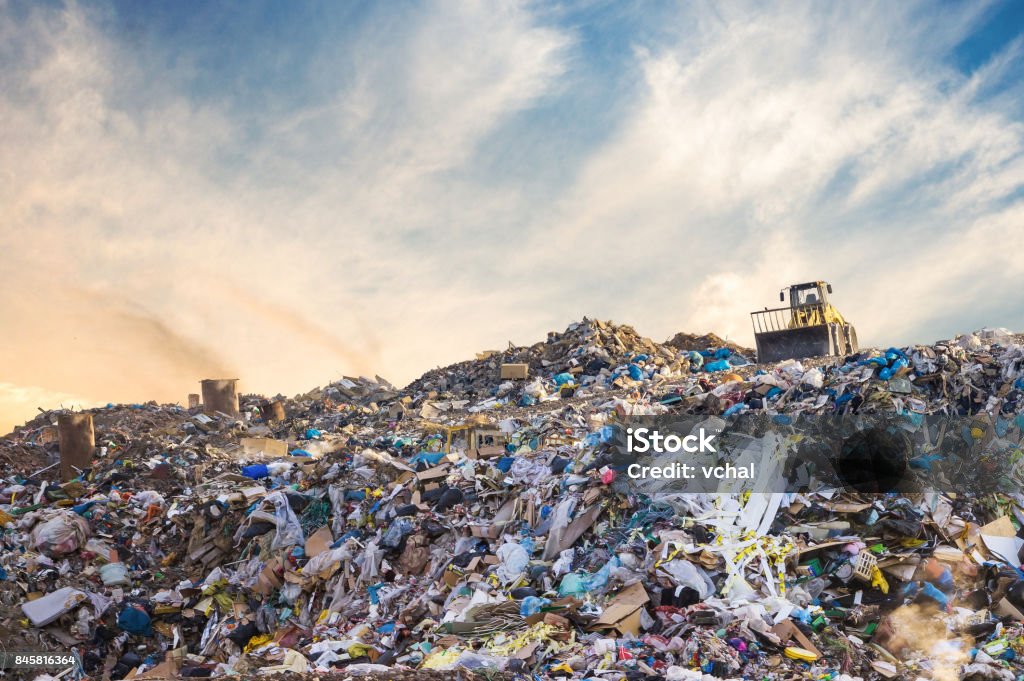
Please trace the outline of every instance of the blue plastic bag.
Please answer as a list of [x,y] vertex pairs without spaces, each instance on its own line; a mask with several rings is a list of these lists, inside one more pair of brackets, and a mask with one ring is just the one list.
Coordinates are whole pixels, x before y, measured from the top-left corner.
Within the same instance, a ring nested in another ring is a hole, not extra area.
[[542,608],[550,604],[551,603],[550,599],[533,596],[528,596],[523,601],[521,605],[520,612],[521,616],[525,617],[540,613]]
[[151,619],[147,613],[137,608],[130,606],[126,606],[119,614],[117,620],[118,626],[123,630],[135,635],[152,636]]
[[269,470],[267,464],[252,464],[242,468],[242,474],[247,477],[254,479],[260,479],[269,477]]
[[729,361],[725,359],[720,359],[709,363],[704,366],[704,370],[707,372],[712,372],[725,371],[731,368]]

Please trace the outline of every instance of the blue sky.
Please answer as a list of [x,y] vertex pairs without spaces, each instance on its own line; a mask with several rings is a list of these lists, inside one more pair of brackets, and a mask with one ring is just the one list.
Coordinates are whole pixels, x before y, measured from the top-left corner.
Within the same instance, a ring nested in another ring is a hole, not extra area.
[[0,313],[9,323],[0,340],[0,427],[31,416],[36,406],[148,399],[182,401],[203,376],[239,375],[246,390],[292,394],[347,374],[379,373],[403,384],[428,369],[513,341],[528,344],[584,315],[615,319],[659,340],[679,330],[713,332],[750,342],[749,311],[774,303],[779,288],[794,281],[829,278],[837,305],[857,326],[862,343],[883,346],[931,341],[988,325],[1024,330],[1024,96],[1024,5],[1018,2],[844,3],[548,3],[0,2],[0,208],[0,267],[10,284],[0,291]]

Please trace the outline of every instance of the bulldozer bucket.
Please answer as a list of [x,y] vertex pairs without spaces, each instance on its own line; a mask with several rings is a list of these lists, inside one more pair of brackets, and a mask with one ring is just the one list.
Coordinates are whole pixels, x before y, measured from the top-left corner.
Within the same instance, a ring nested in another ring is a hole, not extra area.
[[845,341],[838,341],[836,332],[842,333],[842,329],[832,329],[833,325],[818,325],[758,333],[755,334],[758,363],[775,362],[793,358],[795,359],[840,354],[844,352]]

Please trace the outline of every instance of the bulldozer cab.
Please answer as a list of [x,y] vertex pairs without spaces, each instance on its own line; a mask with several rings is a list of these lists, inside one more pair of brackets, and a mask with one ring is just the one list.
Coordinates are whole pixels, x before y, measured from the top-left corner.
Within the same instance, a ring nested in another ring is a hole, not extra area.
[[855,352],[857,347],[855,330],[831,304],[829,296],[832,292],[831,284],[821,281],[790,285],[779,292],[780,302],[787,302],[787,290],[789,306],[751,313],[759,362],[781,361],[785,359],[839,354]]
[[[819,281],[788,286],[789,296],[789,302],[792,313],[789,328],[796,328],[831,323],[845,323],[841,316],[829,302],[828,295],[831,291],[831,285],[825,282]],[[780,301],[785,302],[787,289],[782,289],[780,293]]]

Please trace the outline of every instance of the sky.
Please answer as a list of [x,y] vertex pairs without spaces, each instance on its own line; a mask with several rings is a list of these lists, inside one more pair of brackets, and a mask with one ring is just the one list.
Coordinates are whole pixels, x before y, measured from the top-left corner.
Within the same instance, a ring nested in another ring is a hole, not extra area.
[[932,341],[986,326],[1024,328],[1024,2],[547,2],[172,2],[0,2],[0,433],[48,408],[153,400],[184,403],[201,378],[238,377],[241,391],[293,395],[348,375],[381,375],[401,386],[429,369],[513,342],[531,344],[585,316],[624,322],[658,341],[682,330],[752,342],[749,311],[777,304],[780,287],[826,278],[838,309],[856,325],[861,345],[889,346]]

